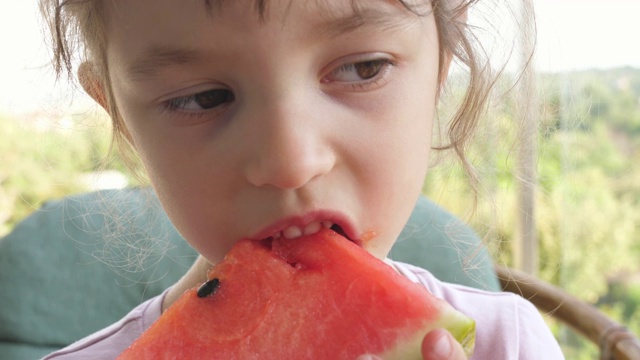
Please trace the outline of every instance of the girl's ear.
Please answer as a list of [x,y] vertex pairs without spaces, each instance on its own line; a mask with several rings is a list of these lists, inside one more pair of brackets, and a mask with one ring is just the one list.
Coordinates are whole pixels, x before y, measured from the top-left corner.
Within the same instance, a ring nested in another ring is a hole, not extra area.
[[78,69],[78,79],[85,92],[89,95],[101,106],[108,112],[109,112],[105,93],[103,84],[94,67],[93,63],[87,62],[83,62]]
[[440,73],[439,84],[438,83],[439,88],[439,92],[441,92],[447,80],[451,63],[453,59],[453,55],[450,51],[446,51],[443,57],[443,63],[441,67]]
[[[453,0],[453,17],[450,21],[454,23],[451,25],[461,29],[466,26],[467,21],[468,17],[468,8],[469,4],[464,2],[463,0]],[[445,84],[448,77],[450,66],[453,60],[454,55],[450,49],[446,50],[442,59],[441,69],[439,81],[439,90],[442,90]],[[462,29],[457,32],[462,34]]]
[[104,85],[100,76],[99,76],[94,64],[90,62],[83,62],[78,69],[78,79],[81,85],[88,95],[89,95],[112,117],[116,131],[122,134],[132,147],[135,147],[132,136],[125,125],[121,122],[116,120],[108,104]]

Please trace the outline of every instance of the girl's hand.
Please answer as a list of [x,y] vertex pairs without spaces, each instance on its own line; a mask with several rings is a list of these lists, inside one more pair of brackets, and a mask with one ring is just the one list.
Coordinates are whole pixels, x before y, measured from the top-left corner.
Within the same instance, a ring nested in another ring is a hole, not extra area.
[[462,347],[448,331],[441,329],[436,329],[426,335],[422,343],[422,354],[424,360],[467,360],[467,358]]
[[[426,335],[422,343],[422,355],[424,360],[467,360],[467,358],[462,347],[453,337],[448,331],[441,329],[436,329]],[[365,354],[360,356],[355,360],[381,360],[378,356]]]

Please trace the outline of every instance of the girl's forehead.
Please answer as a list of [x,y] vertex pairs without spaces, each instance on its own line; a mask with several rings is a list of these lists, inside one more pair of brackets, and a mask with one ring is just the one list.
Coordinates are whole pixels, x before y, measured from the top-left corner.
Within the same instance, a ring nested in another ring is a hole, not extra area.
[[284,28],[301,25],[320,36],[329,35],[337,35],[362,27],[368,27],[389,30],[406,25],[409,20],[417,20],[419,16],[431,14],[430,0],[230,0],[189,0],[185,2],[170,0],[113,0],[104,3],[104,21],[108,38],[116,32],[132,35],[131,30],[140,30],[140,25],[144,22],[151,32],[155,28],[172,28],[176,30],[185,29],[208,18],[211,26],[216,27],[225,24],[246,25],[257,21],[263,24],[269,23],[274,24],[280,23]]
[[193,62],[193,58],[208,56],[220,59],[237,56],[239,51],[252,45],[259,48],[279,44],[304,44],[308,48],[311,44],[322,43],[347,34],[352,34],[357,37],[366,34],[377,34],[421,28],[419,17],[398,0],[191,0],[184,2],[172,0],[143,0],[129,1],[121,0],[108,10],[106,31],[109,42],[109,62],[115,61],[129,69],[128,73],[136,75],[154,73],[156,67],[168,64]]
[[[185,5],[189,8],[194,8],[194,5],[200,5],[201,10],[212,18],[257,16],[262,22],[272,20],[273,14],[278,13],[274,16],[284,20],[294,13],[291,9],[299,5],[312,10],[315,17],[319,19],[324,18],[343,18],[348,16],[354,19],[359,18],[359,22],[365,22],[369,20],[379,20],[380,16],[369,16],[375,14],[397,12],[407,15],[426,14],[430,13],[432,0],[189,0]],[[131,3],[127,0],[113,0],[102,3],[109,10],[106,15],[111,21],[113,16],[118,16]],[[144,0],[136,0],[136,2],[150,10],[159,3],[168,0],[158,0],[154,1]],[[244,12],[229,11],[230,8],[243,8]]]
[[284,5],[289,8],[296,3],[300,3],[306,6],[313,6],[323,11],[317,15],[330,16],[332,12],[339,12],[348,9],[354,13],[359,13],[361,9],[369,7],[369,8],[379,6],[384,3],[409,8],[430,2],[429,0],[330,0],[231,0],[203,0],[205,8],[212,14],[216,11],[219,11],[231,3],[240,3],[251,8],[260,16],[264,18],[267,14],[270,5],[274,3],[280,5]]

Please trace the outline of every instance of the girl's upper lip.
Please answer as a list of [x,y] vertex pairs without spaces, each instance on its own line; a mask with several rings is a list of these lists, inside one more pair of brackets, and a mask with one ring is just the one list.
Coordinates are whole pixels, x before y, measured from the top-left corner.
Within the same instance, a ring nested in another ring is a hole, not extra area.
[[265,227],[250,237],[251,239],[260,240],[270,237],[279,232],[291,226],[304,227],[315,221],[321,222],[324,221],[328,221],[341,227],[347,237],[352,241],[357,242],[360,236],[356,233],[355,227],[346,215],[338,211],[322,210],[315,210],[301,215],[287,216],[277,220],[271,224]]

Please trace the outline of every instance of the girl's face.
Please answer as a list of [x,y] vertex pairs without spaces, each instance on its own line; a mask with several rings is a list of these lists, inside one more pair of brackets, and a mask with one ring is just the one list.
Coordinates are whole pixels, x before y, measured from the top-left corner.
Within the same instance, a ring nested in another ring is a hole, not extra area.
[[[252,0],[215,2],[208,8],[204,1],[141,0],[106,2],[109,74],[119,112],[149,173],[150,179],[175,226],[202,255],[217,263],[238,239],[245,238],[292,237],[315,231],[322,225],[336,224],[351,238],[379,258],[385,257],[408,218],[420,192],[427,169],[436,99],[439,49],[433,15],[418,17],[393,0],[359,0],[357,14],[347,0],[270,0],[262,19]],[[431,11],[424,4],[421,12]]]

